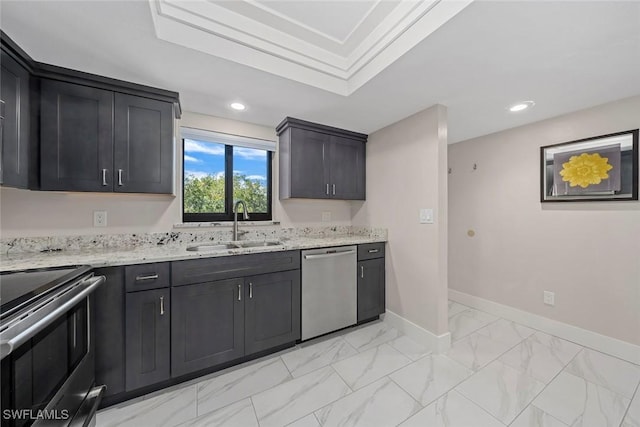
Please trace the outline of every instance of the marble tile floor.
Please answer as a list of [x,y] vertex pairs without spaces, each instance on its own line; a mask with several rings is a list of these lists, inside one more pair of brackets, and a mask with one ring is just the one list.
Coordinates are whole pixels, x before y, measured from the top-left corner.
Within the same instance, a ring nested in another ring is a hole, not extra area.
[[97,427],[216,426],[243,427],[292,426],[300,427],[341,426],[385,427],[389,426],[456,427],[640,427],[640,366],[454,302],[448,302],[453,347],[445,354],[432,354],[428,349],[380,321],[343,331],[298,345],[290,349],[200,378],[100,411],[97,417]]

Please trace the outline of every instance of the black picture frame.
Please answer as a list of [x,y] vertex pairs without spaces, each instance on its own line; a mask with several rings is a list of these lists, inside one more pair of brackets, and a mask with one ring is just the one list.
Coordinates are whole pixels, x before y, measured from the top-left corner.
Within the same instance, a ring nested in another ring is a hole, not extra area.
[[540,147],[540,199],[541,203],[554,202],[630,201],[638,201],[638,147],[639,129],[631,130]]

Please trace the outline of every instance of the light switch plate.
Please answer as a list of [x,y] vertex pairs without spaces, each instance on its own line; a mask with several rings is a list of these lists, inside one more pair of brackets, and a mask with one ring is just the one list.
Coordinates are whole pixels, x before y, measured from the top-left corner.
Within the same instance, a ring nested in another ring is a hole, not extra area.
[[331,220],[331,211],[323,211],[322,214],[322,222],[330,222]]
[[433,213],[433,209],[429,209],[421,208],[419,214],[419,222],[422,224],[433,224],[434,222]]

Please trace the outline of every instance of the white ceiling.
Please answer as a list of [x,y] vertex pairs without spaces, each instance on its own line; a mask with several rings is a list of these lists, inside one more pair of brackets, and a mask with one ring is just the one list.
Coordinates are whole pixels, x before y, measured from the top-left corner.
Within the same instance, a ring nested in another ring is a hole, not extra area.
[[[29,1],[3,0],[0,6],[1,28],[36,60],[180,92],[183,109],[275,127],[286,115],[366,133],[372,132],[437,103],[448,106],[449,141],[454,142],[547,118],[640,93],[640,2],[632,1],[488,1],[476,0],[349,95],[345,96],[206,53],[197,47],[192,49],[157,38],[149,1]],[[235,14],[244,6],[245,18],[269,15],[274,22],[288,22],[290,33],[303,34],[319,46],[333,46],[337,55],[348,55],[348,48],[335,41],[355,36],[360,18],[375,14],[376,7],[388,7],[374,22],[393,12],[393,2],[332,2],[290,2],[254,0],[250,2],[207,2]],[[534,109],[517,114],[507,112],[506,107],[517,100],[536,101]],[[242,113],[228,109],[229,102],[243,101],[249,107]],[[330,10],[342,10],[340,19],[332,20]]]
[[325,0],[307,1],[273,1],[237,0],[233,1],[149,0],[151,13],[158,38],[173,43],[342,95],[348,96],[367,82],[466,7],[473,0],[423,0],[329,1]]

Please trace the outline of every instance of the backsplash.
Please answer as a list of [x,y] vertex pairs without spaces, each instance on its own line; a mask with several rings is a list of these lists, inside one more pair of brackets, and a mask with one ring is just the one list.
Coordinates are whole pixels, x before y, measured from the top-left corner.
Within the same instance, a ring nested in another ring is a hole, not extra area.
[[[55,236],[15,238],[0,238],[0,253],[63,251],[72,250],[77,251],[101,248],[110,248],[173,245],[183,245],[199,242],[206,242],[229,241],[231,237],[231,230],[228,226],[223,229],[190,232],[182,231],[177,231],[157,233],[112,234],[96,235]],[[299,237],[311,238],[350,235],[357,235],[386,238],[386,229],[377,228],[346,226],[310,227],[282,227],[278,225],[270,226],[246,227],[240,231],[247,231],[242,235],[241,240],[290,240]]]

